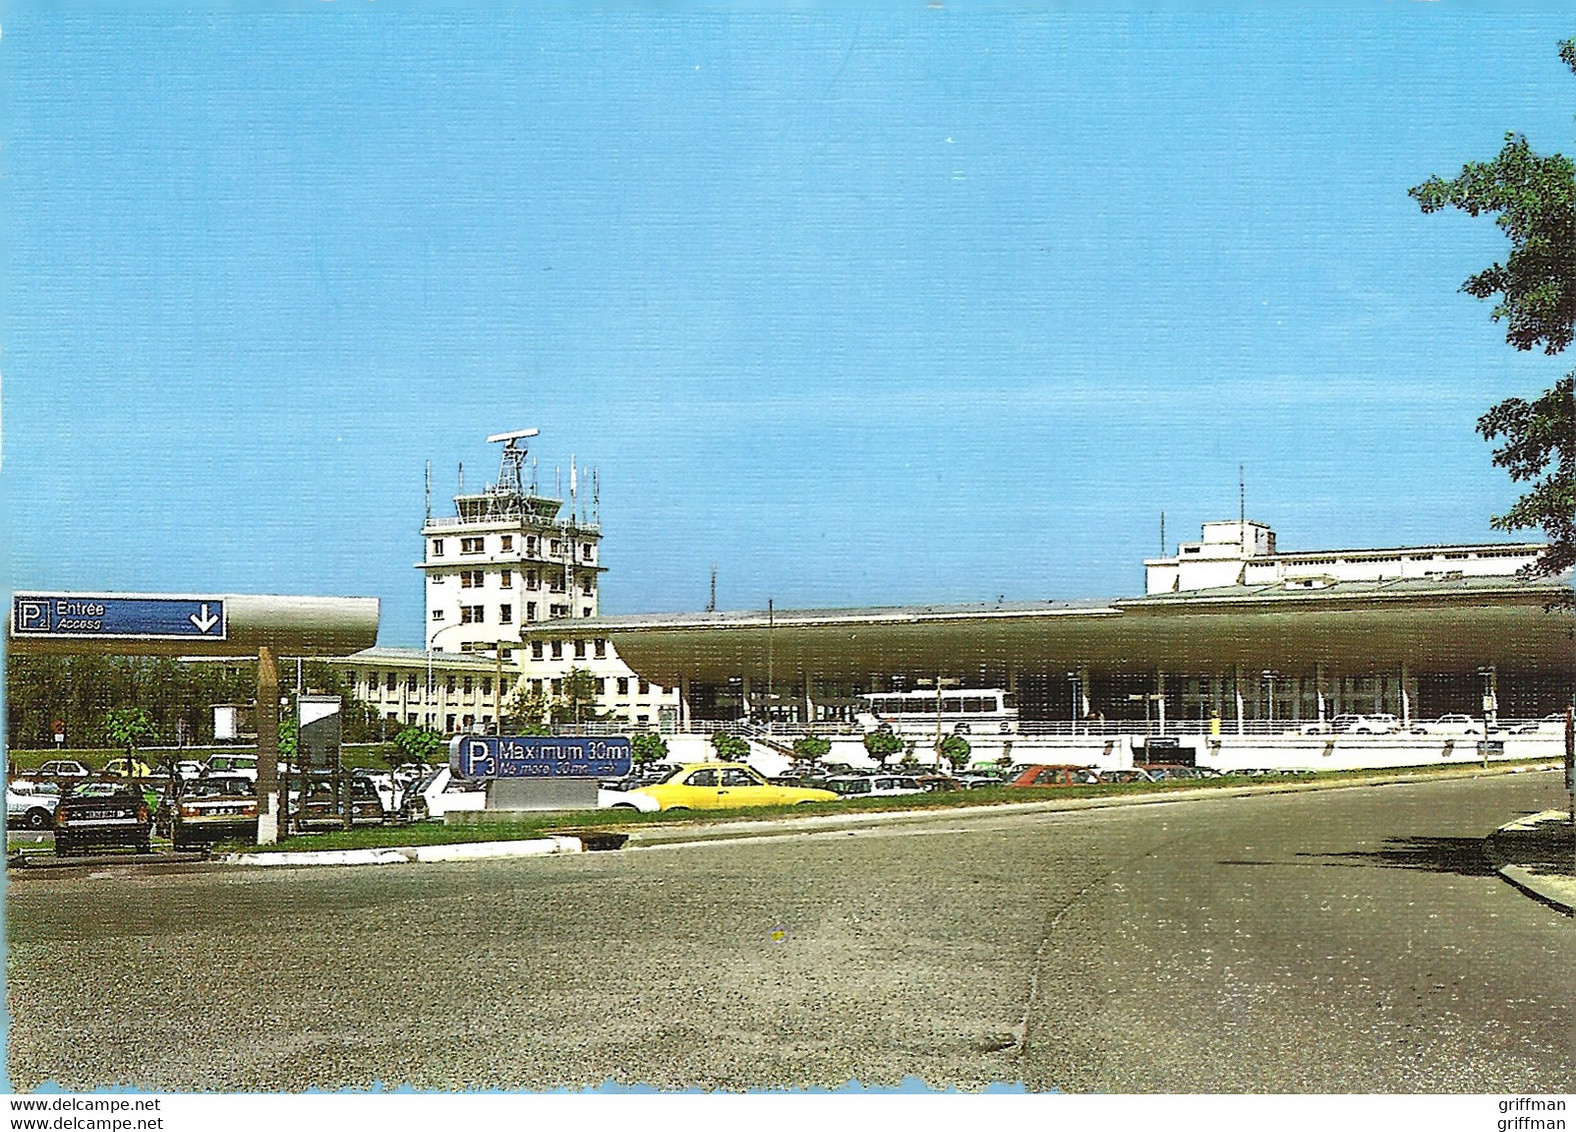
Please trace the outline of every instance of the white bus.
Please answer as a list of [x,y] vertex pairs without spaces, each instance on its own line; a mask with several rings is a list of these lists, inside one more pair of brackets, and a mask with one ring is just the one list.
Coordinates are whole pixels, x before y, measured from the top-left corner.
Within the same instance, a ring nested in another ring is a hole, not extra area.
[[995,734],[1015,730],[1018,718],[1014,695],[999,689],[944,689],[939,698],[934,690],[864,694],[860,697],[868,706],[857,718],[866,731],[885,724],[898,733],[919,734],[936,732],[938,716],[942,734],[969,733]]

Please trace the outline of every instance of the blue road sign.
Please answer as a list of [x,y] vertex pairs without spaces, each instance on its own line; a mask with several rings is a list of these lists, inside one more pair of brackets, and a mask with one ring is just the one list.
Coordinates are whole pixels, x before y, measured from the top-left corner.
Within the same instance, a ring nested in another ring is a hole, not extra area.
[[569,777],[574,778],[598,778],[623,776],[631,771],[631,740],[627,737],[491,737],[459,736],[450,741],[450,768],[457,776],[468,779]]
[[58,639],[172,639],[225,640],[227,631],[225,599],[214,597],[129,597],[83,594],[17,594],[13,595],[11,629],[13,636]]

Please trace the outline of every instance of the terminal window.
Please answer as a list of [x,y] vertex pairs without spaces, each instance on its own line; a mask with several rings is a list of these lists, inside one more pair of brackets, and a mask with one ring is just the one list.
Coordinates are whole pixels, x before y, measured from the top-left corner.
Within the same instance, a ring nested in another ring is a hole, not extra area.
[[511,551],[513,543],[513,535],[502,535],[500,544],[503,551]]
[[616,683],[617,693],[620,695],[627,695],[629,688],[629,679],[621,676]]
[[435,538],[432,542],[432,555],[435,557],[441,557],[444,553],[444,540]]
[[[452,674],[446,677],[446,693],[453,694],[456,690],[456,677]],[[452,716],[449,718],[452,721]],[[452,722],[450,724],[452,728]]]
[[551,643],[551,651],[552,659],[558,660],[563,658],[563,642],[556,640]]
[[500,584],[501,588],[512,588],[512,570],[505,569],[500,572]]
[[432,621],[442,621],[445,617],[445,611],[441,609],[433,609],[431,616]]
[[466,676],[463,681],[463,692],[465,695],[469,695],[473,694],[473,680],[471,676]]
[[605,658],[606,654],[606,641],[602,639],[596,639],[594,642],[594,654],[596,658]]
[[484,540],[480,537],[461,538],[461,554],[483,553]]
[[481,686],[481,691],[484,696],[488,696],[492,694],[492,679],[488,677],[482,679]]
[[508,604],[501,604],[499,608],[499,617],[500,623],[507,624],[512,623],[512,605]]
[[537,660],[542,660],[544,652],[543,642],[539,641],[532,641],[532,659]]
[[574,655],[576,659],[584,659],[586,656],[586,642],[583,640],[576,640],[574,643]]

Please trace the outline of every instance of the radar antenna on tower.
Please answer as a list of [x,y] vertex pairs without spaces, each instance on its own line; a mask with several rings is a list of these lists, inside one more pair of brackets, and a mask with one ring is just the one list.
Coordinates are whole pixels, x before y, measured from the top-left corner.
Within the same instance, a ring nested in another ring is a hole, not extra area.
[[527,448],[517,442],[539,435],[539,430],[532,428],[495,434],[487,437],[487,443],[503,443],[497,488],[500,493],[520,495],[525,493],[523,471],[528,454]]

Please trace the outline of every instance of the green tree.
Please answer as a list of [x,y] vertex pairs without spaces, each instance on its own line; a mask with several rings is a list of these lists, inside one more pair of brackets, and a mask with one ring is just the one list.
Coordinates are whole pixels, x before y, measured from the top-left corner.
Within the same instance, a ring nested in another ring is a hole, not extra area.
[[745,760],[750,752],[749,744],[745,739],[716,730],[711,737],[711,743],[718,758],[724,761],[741,762]]
[[669,755],[668,745],[661,735],[653,732],[646,732],[635,736],[632,742],[631,751],[632,760],[637,767],[643,769],[650,764],[664,762]]
[[437,731],[418,726],[406,726],[394,735],[391,741],[394,750],[387,758],[392,768],[407,763],[431,763],[436,761],[445,745],[443,736]]
[[297,765],[298,748],[298,725],[295,708],[280,708],[277,736],[277,755],[279,763],[287,763],[298,771],[302,769]]
[[794,740],[792,747],[796,760],[803,762],[813,768],[819,760],[823,758],[829,753],[831,746],[830,740],[820,736],[806,735]]
[[903,750],[905,743],[889,730],[879,729],[865,735],[863,741],[866,751],[883,769],[888,759]]
[[577,723],[601,718],[597,705],[599,695],[596,677],[588,671],[572,667],[562,680],[561,692],[551,709],[552,721]]
[[507,733],[526,735],[544,735],[550,733],[551,703],[545,694],[522,681],[505,701],[503,712],[504,729]]
[[971,747],[967,740],[960,735],[954,734],[945,737],[939,746],[938,753],[947,760],[952,771],[956,773],[967,766],[971,752]]
[[[1505,322],[1507,342],[1519,351],[1539,347],[1552,356],[1570,345],[1576,323],[1576,164],[1560,154],[1535,154],[1524,135],[1511,131],[1494,161],[1467,163],[1453,180],[1435,176],[1409,190],[1426,214],[1453,207],[1474,216],[1490,214],[1511,243],[1508,256],[1466,279],[1461,289],[1479,299],[1497,299],[1490,318]],[[1576,414],[1570,375],[1535,400],[1507,399],[1480,417],[1477,428],[1487,441],[1502,440],[1493,461],[1508,471],[1515,482],[1534,484],[1509,511],[1492,519],[1495,528],[1508,531],[1542,528],[1550,544],[1532,572],[1555,575],[1576,564]],[[1576,38],[1559,43],[1559,57],[1576,73]]]
[[147,712],[139,707],[112,710],[106,713],[104,727],[106,736],[115,747],[124,751],[128,757],[133,756],[139,748],[156,740],[157,733]]

